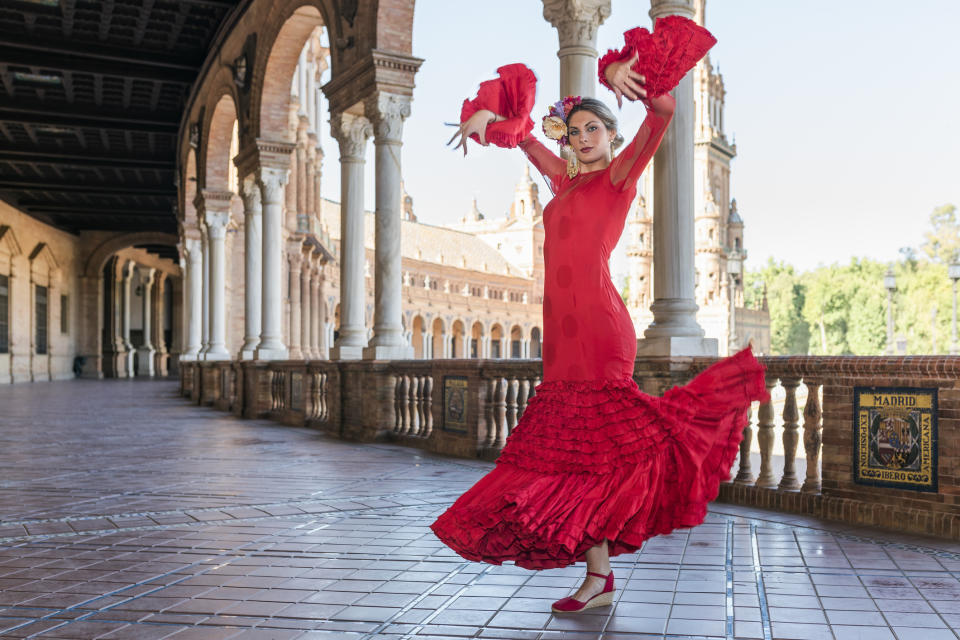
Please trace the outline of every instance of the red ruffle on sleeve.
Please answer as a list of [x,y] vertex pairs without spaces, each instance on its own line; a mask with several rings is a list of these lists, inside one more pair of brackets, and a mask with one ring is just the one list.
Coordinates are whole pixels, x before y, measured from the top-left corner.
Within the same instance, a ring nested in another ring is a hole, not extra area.
[[598,71],[601,84],[612,90],[604,75],[609,64],[627,59],[638,53],[638,60],[632,68],[645,77],[645,88],[648,99],[655,98],[674,89],[683,77],[709,50],[716,42],[716,38],[705,28],[682,16],[672,15],[657,19],[653,33],[639,26],[624,33],[625,45],[620,51],[610,50],[599,60]]
[[[468,99],[463,102],[460,119],[462,123],[481,109],[487,109],[507,119],[489,124],[486,129],[486,140],[500,147],[514,148],[530,133],[534,125],[530,117],[535,102],[536,90],[536,77],[530,69],[521,63],[516,63],[503,66],[497,69],[500,78],[482,82],[479,88],[477,97],[472,100]],[[479,137],[475,134],[470,137],[479,143]]]

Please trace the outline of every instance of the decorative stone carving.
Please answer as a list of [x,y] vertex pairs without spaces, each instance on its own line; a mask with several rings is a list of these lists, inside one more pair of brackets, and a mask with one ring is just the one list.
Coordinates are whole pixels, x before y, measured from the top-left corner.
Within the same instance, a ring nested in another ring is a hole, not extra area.
[[400,144],[402,136],[403,121],[410,116],[411,111],[410,102],[411,97],[381,92],[368,100],[366,105],[367,113],[371,114],[377,143],[387,142],[396,144]]
[[365,117],[347,113],[333,113],[331,117],[331,134],[339,143],[342,161],[357,161],[363,158],[367,141],[373,134],[373,127],[370,121]]
[[611,0],[544,0],[543,17],[558,30],[560,46],[595,46],[596,33],[598,28],[611,13]]
[[283,203],[285,192],[284,188],[287,182],[289,170],[285,169],[270,167],[261,167],[258,172],[257,179],[261,187],[262,204],[267,205],[274,204],[278,205]]

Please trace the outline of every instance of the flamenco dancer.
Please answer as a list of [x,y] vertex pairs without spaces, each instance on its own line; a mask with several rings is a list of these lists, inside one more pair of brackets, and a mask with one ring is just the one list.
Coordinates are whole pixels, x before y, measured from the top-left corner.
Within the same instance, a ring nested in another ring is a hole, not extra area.
[[546,179],[554,195],[544,210],[543,378],[504,447],[494,469],[476,483],[430,526],[440,539],[465,559],[497,564],[509,561],[528,569],[559,568],[585,559],[588,572],[577,592],[552,604],[553,612],[575,612],[612,603],[615,587],[609,557],[636,551],[649,537],[701,524],[721,482],[729,478],[751,401],[766,399],[763,368],[748,348],[711,366],[687,384],[658,397],[641,392],[632,378],[637,341],[631,318],[609,275],[608,259],[621,234],[641,174],[661,142],[676,105],[669,92],[716,41],[708,31],[683,17],[659,18],[652,33],[640,28],[627,31],[625,48],[607,53],[599,62],[600,82],[615,92],[619,105],[622,97],[645,104],[647,116],[631,142],[615,158],[612,151],[623,142],[614,113],[599,100],[570,96],[553,106],[543,122],[544,134],[568,147],[569,161],[564,161],[530,135],[536,76],[521,63],[500,67],[498,79],[482,83],[476,99],[464,101],[457,135],[466,155],[467,138],[508,148],[520,147]]

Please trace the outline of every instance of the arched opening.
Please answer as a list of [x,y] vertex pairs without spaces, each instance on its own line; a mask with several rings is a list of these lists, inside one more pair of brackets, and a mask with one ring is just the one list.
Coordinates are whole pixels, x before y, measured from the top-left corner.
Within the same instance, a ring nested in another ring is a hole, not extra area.
[[460,320],[456,320],[452,326],[450,340],[450,347],[451,357],[456,358],[464,358],[465,324]]
[[422,359],[425,357],[424,348],[424,332],[425,326],[424,319],[419,314],[413,318],[412,327],[411,343],[414,351],[414,358],[418,359]]
[[470,358],[478,358],[483,357],[482,350],[482,341],[484,334],[482,322],[477,321],[472,324],[471,333]]
[[324,22],[319,10],[315,6],[305,5],[298,8],[284,23],[272,44],[265,68],[260,92],[259,113],[259,137],[268,140],[296,142],[297,126],[290,127],[291,89],[307,42],[315,30],[323,26]]
[[443,321],[440,317],[434,319],[432,326],[432,341],[431,358],[435,359],[448,357],[444,352],[444,339],[445,327]]
[[511,329],[510,342],[510,358],[523,358],[522,341],[522,330],[518,325],[514,325]]
[[503,342],[504,332],[500,324],[498,323],[493,325],[490,332],[490,353],[489,357],[494,358],[503,358]]
[[539,327],[533,327],[531,331],[530,346],[530,358],[538,359],[542,357],[541,334],[541,331]]

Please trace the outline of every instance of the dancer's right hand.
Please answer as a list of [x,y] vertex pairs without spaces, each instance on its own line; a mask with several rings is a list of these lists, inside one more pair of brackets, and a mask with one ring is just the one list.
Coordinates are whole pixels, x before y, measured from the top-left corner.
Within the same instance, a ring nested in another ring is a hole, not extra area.
[[459,136],[461,137],[454,150],[463,146],[464,157],[467,153],[467,141],[472,134],[477,134],[481,145],[487,146],[485,135],[486,128],[489,123],[495,122],[498,118],[496,114],[489,110],[481,109],[473,114],[467,121],[461,123],[456,131],[447,144],[449,146]]

